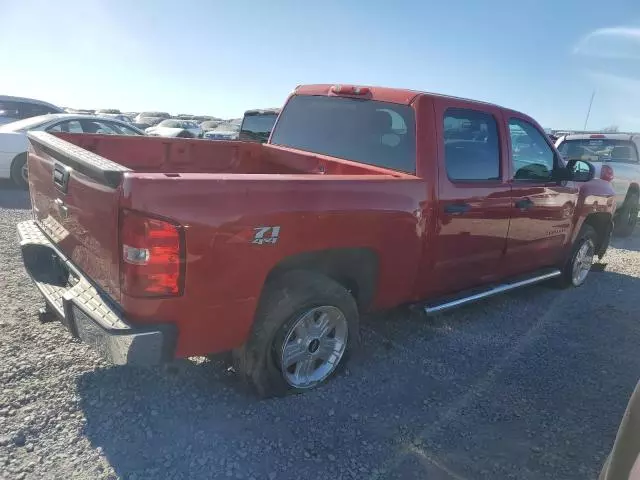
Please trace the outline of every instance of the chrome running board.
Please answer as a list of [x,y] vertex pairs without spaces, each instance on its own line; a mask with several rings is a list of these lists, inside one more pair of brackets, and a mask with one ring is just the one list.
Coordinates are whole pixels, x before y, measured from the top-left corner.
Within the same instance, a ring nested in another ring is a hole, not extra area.
[[522,287],[527,286],[548,280],[557,277],[561,275],[561,271],[557,269],[553,269],[539,275],[521,280],[508,283],[503,283],[492,287],[487,290],[461,297],[458,297],[452,300],[425,306],[423,311],[428,315],[434,315],[465,305],[499,294]]

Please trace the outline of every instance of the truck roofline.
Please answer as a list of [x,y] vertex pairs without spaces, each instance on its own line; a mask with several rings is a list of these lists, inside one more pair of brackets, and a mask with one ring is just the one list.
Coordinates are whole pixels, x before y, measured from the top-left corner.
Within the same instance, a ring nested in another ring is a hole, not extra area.
[[[465,102],[482,106],[491,106],[505,110],[510,110],[499,105],[487,102],[448,95],[416,90],[362,85],[357,86],[369,89],[371,94],[368,98],[379,101],[408,105],[415,101],[416,97],[423,96],[437,98],[457,100],[461,100]],[[327,96],[332,95],[331,90],[332,87],[339,84],[310,84],[306,85],[298,85],[293,92],[294,95],[320,95]],[[524,115],[520,112],[515,112],[519,115]]]

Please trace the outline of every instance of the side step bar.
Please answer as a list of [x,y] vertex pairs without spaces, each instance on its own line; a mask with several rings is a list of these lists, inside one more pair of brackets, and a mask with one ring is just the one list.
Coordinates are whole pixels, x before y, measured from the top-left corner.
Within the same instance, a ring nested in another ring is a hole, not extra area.
[[458,297],[454,299],[450,299],[441,303],[431,304],[424,307],[424,311],[428,316],[437,314],[493,296],[499,294],[522,287],[532,285],[538,283],[557,277],[561,275],[561,271],[557,269],[553,269],[541,274],[521,280],[508,283],[499,284],[478,293],[474,293],[466,296]]

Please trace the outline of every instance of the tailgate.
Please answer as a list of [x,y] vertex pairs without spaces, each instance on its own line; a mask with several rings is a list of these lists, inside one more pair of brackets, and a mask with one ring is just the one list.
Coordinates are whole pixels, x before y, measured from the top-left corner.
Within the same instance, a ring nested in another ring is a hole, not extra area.
[[121,191],[119,187],[124,173],[129,169],[45,132],[29,132],[30,143],[28,163],[30,192],[34,218],[45,233],[83,273],[97,283],[115,300],[120,300],[119,273],[118,237],[119,206]]

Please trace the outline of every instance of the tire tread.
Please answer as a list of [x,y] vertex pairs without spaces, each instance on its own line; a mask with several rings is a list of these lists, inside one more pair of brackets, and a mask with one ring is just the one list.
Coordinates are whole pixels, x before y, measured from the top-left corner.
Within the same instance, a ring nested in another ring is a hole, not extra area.
[[359,324],[357,306],[354,298],[342,285],[328,277],[314,272],[297,270],[286,273],[265,285],[265,290],[262,295],[257,310],[253,330],[247,342],[232,353],[234,367],[244,383],[262,398],[284,395],[300,391],[287,384],[272,358],[272,348],[282,330],[286,330],[286,325],[295,319],[300,312],[315,305],[332,304],[341,309],[347,319],[349,331],[349,337],[346,349],[338,367],[331,376],[335,375],[346,363],[350,354],[359,344]]

